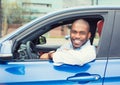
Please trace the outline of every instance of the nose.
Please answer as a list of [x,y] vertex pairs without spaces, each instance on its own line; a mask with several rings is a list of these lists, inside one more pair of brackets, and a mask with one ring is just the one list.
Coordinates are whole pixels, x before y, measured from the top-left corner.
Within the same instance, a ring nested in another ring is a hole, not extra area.
[[80,38],[80,34],[78,33],[76,33],[75,38]]

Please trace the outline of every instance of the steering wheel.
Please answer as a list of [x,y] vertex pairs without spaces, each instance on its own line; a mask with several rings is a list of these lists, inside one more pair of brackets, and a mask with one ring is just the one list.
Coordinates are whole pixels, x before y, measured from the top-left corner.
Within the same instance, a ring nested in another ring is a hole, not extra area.
[[29,40],[26,44],[27,49],[28,59],[39,59],[39,55],[34,44],[30,41]]

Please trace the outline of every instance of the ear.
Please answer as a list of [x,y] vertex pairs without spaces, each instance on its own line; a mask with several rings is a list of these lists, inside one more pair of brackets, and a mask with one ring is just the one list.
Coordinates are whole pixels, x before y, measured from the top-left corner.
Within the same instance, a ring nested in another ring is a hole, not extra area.
[[91,35],[90,31],[88,34],[88,39],[90,39]]

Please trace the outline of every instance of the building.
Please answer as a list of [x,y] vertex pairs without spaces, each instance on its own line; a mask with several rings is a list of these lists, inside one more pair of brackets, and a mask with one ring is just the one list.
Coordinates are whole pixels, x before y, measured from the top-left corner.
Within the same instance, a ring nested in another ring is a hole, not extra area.
[[37,17],[42,16],[50,12],[57,10],[62,9],[62,0],[19,0],[21,1],[21,5],[23,9],[22,16],[23,14],[24,18],[28,18],[26,19],[30,18],[31,20],[36,18]]
[[[66,8],[74,7],[79,6],[83,6],[100,5],[120,5],[120,0],[2,0],[2,4],[3,14],[2,18],[3,16],[2,23],[4,24],[3,27],[3,32],[6,32],[2,34],[4,34],[8,33],[9,29],[13,30],[12,31],[20,26],[40,16],[42,16],[50,12],[63,9]],[[12,24],[20,24],[18,25],[12,26],[14,25]],[[8,25],[11,24],[13,25]],[[9,28],[6,27],[8,26]],[[64,34],[63,32],[62,34]]]

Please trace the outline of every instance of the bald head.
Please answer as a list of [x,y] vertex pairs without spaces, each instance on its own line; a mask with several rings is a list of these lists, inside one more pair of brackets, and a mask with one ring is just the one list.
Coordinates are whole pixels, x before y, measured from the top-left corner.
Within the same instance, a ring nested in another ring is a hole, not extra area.
[[85,27],[89,30],[88,31],[90,30],[90,26],[88,22],[87,21],[83,19],[79,19],[79,20],[74,21],[72,25],[72,29],[74,26],[75,25],[80,26],[82,24],[83,26],[87,26]]

